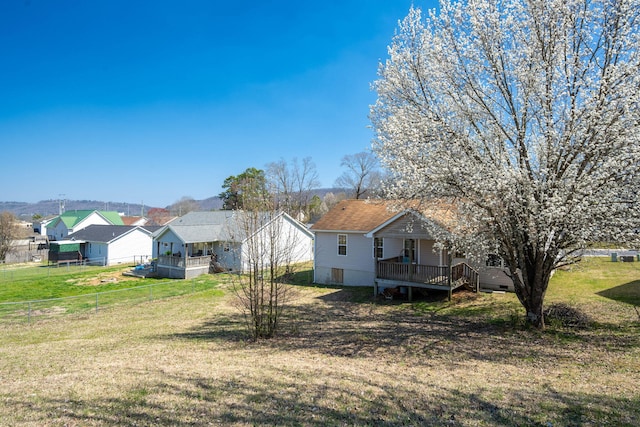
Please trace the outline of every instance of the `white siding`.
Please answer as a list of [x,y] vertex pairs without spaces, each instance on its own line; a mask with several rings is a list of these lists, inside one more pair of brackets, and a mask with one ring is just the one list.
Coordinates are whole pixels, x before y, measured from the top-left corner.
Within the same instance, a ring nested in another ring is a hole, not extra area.
[[108,246],[106,243],[88,242],[85,247],[85,257],[91,260],[91,261],[98,262],[108,257]]
[[112,242],[109,246],[109,254],[108,265],[114,264],[138,262],[151,257],[152,253],[152,239],[150,235],[138,229],[134,229],[133,231]]
[[123,263],[129,263],[147,261],[152,257],[152,237],[140,229],[136,229],[109,243],[93,242],[88,242],[85,247],[85,257],[95,261],[104,260],[106,265],[115,265]]
[[218,243],[214,250],[217,255],[217,260],[226,270],[237,271],[241,268],[240,257],[241,259],[241,245],[238,243],[222,242],[218,242]]
[[180,252],[184,255],[185,252],[183,242],[170,230],[169,230],[161,236],[157,241],[158,244],[156,249],[158,253],[153,255],[166,255],[168,250],[171,254]]
[[47,230],[47,235],[50,240],[62,240],[69,235],[69,231],[63,221],[57,221],[56,227],[49,227]]
[[512,281],[503,268],[497,267],[492,267],[482,266],[478,268],[480,276],[480,288],[483,289],[508,291],[513,292],[514,288]]
[[[310,235],[299,227],[295,226],[289,220],[285,220],[283,216],[279,216],[249,239],[243,243],[242,256],[242,267],[243,271],[248,271],[249,267],[246,262],[250,259],[249,253],[251,245],[257,245],[261,252],[262,263],[266,265],[269,264],[271,258],[277,258],[277,262],[282,265],[311,261],[313,260],[313,240]],[[275,249],[275,254],[271,255],[269,248],[273,245]]]
[[418,263],[424,265],[432,265],[430,266],[447,265],[447,260],[441,257],[440,250],[436,249],[435,253],[434,250],[435,241],[431,240],[420,240],[419,244]]
[[[332,268],[343,269],[343,284],[355,286],[373,286],[375,277],[375,260],[373,256],[373,239],[365,237],[363,233],[338,233],[316,232],[316,250],[314,254],[314,265],[315,283],[332,283]],[[347,234],[347,256],[338,255],[338,234]]]
[[72,230],[69,230],[69,233],[73,233],[83,229],[91,225],[110,225],[112,224],[102,216],[97,213],[98,212],[93,212],[81,221],[74,226]]

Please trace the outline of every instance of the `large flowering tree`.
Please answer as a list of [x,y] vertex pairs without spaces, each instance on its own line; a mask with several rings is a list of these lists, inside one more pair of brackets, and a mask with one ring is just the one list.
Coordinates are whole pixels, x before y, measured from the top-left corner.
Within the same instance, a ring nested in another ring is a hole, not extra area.
[[371,118],[376,135],[372,147],[394,178],[386,188],[388,196],[396,199],[447,200],[456,204],[461,220],[453,235],[486,251],[496,251],[506,262],[517,295],[531,324],[544,328],[543,301],[552,270],[577,259],[579,249],[593,242],[614,239],[629,243],[640,229],[638,200],[640,155],[640,0],[471,0],[456,2],[444,1],[424,18],[419,9],[412,8],[401,24],[388,49],[389,58],[379,66],[379,79],[373,84],[379,98],[371,108]]

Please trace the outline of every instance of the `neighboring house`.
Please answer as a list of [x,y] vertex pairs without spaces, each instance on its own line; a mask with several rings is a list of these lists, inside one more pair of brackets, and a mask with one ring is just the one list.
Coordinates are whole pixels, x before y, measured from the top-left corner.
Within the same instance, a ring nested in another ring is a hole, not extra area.
[[86,210],[70,210],[56,217],[46,225],[46,234],[49,240],[62,240],[67,238],[67,236],[91,225],[124,225],[124,224],[118,212],[112,211]]
[[436,245],[436,240],[420,225],[424,222],[446,223],[445,211],[432,210],[429,217],[413,209],[407,209],[397,212],[390,210],[390,204],[382,201],[346,200],[340,202],[311,227],[315,235],[314,266],[314,282],[319,283],[364,286],[373,286],[376,295],[383,289],[399,289],[410,298],[413,288],[452,290],[465,285],[475,289],[481,288],[511,290],[512,286],[502,267],[491,268],[486,266],[469,265],[463,255],[450,253]]
[[61,244],[78,244],[78,251],[81,258],[91,263],[98,263],[102,265],[113,265],[125,263],[143,263],[151,260],[152,254],[152,233],[160,227],[151,228],[136,226],[112,225],[90,225],[68,236]]
[[33,224],[33,228],[35,233],[39,233],[41,236],[48,237],[47,230],[47,229],[50,223],[58,218],[59,217],[56,216],[52,217],[44,218],[39,221],[35,221]]
[[247,251],[250,244],[264,241],[266,235],[276,230],[279,237],[274,243],[278,250],[286,250],[289,256],[288,261],[294,263],[313,260],[313,234],[302,224],[285,213],[280,213],[270,219],[267,214],[262,214],[261,226],[257,227],[248,226],[248,214],[241,211],[210,211],[208,212],[190,212],[173,220],[153,234],[153,255],[157,260],[157,273],[159,277],[182,278],[192,278],[209,272],[210,263],[214,261],[225,270],[242,272],[247,270]]
[[149,222],[148,218],[146,218],[142,216],[121,216],[124,225],[135,226],[144,226],[148,224]]

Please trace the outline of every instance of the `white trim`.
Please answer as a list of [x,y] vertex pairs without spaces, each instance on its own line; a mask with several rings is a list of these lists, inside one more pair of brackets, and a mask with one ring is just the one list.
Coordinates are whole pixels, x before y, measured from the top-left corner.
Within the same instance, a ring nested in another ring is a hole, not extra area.
[[[340,233],[336,235],[338,236],[336,241],[337,245],[336,250],[337,248],[337,256],[345,256],[345,258],[348,254],[348,234],[346,233]],[[344,236],[345,238],[345,243],[342,245],[340,243],[340,236]],[[340,253],[340,246],[344,246],[345,250],[345,253],[343,254]]]

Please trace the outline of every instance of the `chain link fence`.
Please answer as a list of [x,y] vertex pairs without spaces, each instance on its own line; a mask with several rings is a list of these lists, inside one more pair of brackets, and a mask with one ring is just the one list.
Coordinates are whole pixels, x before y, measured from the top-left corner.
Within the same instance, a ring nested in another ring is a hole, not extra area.
[[[156,283],[127,288],[99,292],[65,297],[0,303],[0,323],[9,324],[30,324],[37,321],[55,318],[73,316],[84,316],[98,313],[107,309],[123,306],[130,306],[146,302],[194,293],[212,289],[216,286],[216,283],[210,280],[199,278],[188,280],[169,280]],[[9,270],[0,270],[0,276],[11,274]],[[56,269],[47,269],[54,275]],[[91,268],[80,266],[76,268]]]

